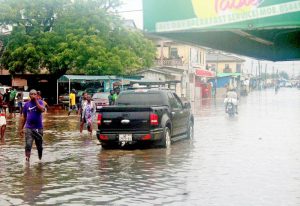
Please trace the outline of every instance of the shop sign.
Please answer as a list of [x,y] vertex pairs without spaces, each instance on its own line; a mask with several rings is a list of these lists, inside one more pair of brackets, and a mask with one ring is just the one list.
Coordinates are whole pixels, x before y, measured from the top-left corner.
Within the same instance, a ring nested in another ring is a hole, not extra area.
[[27,86],[27,80],[25,79],[18,78],[14,78],[12,81],[12,86],[20,87]]

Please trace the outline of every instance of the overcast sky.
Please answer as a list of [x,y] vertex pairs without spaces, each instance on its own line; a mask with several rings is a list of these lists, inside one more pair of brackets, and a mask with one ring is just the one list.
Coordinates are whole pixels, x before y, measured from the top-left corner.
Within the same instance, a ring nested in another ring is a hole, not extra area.
[[132,19],[134,20],[136,24],[139,29],[143,29],[143,19],[142,4],[142,0],[123,0],[124,5],[119,9],[120,13],[121,16],[127,19]]
[[[134,20],[136,24],[139,29],[143,29],[143,19],[142,4],[142,0],[123,0],[124,5],[119,9],[120,15],[126,19],[130,19]],[[264,73],[266,66],[267,68],[267,72],[270,73],[272,72],[272,68],[274,67],[274,70],[285,71],[290,75],[300,75],[300,61],[278,62],[262,61],[262,65],[263,71]],[[244,57],[241,57],[246,59],[245,67],[248,72],[251,72],[251,68],[253,63],[253,67],[252,71],[255,75],[255,71],[258,64],[257,60]]]

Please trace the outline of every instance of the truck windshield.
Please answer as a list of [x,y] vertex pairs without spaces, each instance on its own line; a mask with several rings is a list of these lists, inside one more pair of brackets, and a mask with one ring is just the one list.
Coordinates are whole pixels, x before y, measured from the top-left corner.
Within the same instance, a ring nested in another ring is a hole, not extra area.
[[121,93],[116,102],[116,105],[138,105],[145,106],[156,105],[160,106],[161,105],[165,105],[164,100],[161,94],[159,93],[125,93],[123,94]]

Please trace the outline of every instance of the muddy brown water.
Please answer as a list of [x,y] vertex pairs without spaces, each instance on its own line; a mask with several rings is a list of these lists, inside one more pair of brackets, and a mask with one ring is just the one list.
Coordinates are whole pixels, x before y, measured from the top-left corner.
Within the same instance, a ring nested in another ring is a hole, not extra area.
[[225,114],[222,99],[201,101],[195,104],[195,136],[193,140],[184,140],[172,144],[171,149],[147,148],[104,150],[98,145],[94,133],[91,138],[86,131],[81,136],[78,130],[78,117],[74,114],[68,117],[66,112],[51,112],[44,114],[44,154],[41,162],[34,147],[30,164],[26,163],[24,157],[24,139],[20,138],[17,132],[19,125],[19,116],[6,118],[8,122],[5,140],[0,143],[0,205],[138,205],[235,205],[291,206],[300,205],[300,90],[293,88],[282,88],[276,96],[274,90],[256,91],[241,99],[238,116],[230,118]]

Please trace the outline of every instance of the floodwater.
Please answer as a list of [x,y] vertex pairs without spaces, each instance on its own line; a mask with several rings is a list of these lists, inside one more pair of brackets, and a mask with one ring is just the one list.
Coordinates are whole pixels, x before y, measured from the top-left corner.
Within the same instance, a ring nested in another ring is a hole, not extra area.
[[225,114],[222,99],[202,101],[196,104],[195,113],[195,136],[193,140],[185,140],[174,143],[170,149],[129,149],[104,150],[98,145],[94,133],[91,138],[86,131],[82,136],[78,131],[78,117],[74,114],[68,117],[66,112],[58,113],[53,112],[44,114],[44,156],[40,162],[34,147],[30,164],[25,163],[24,152],[24,139],[20,138],[17,131],[19,124],[19,116],[8,118],[8,123],[5,140],[0,143],[0,205],[144,205],[164,205],[249,206],[295,206],[300,204],[300,90],[293,88],[282,88],[277,95],[273,90],[254,91],[241,99],[238,116],[230,118]]

